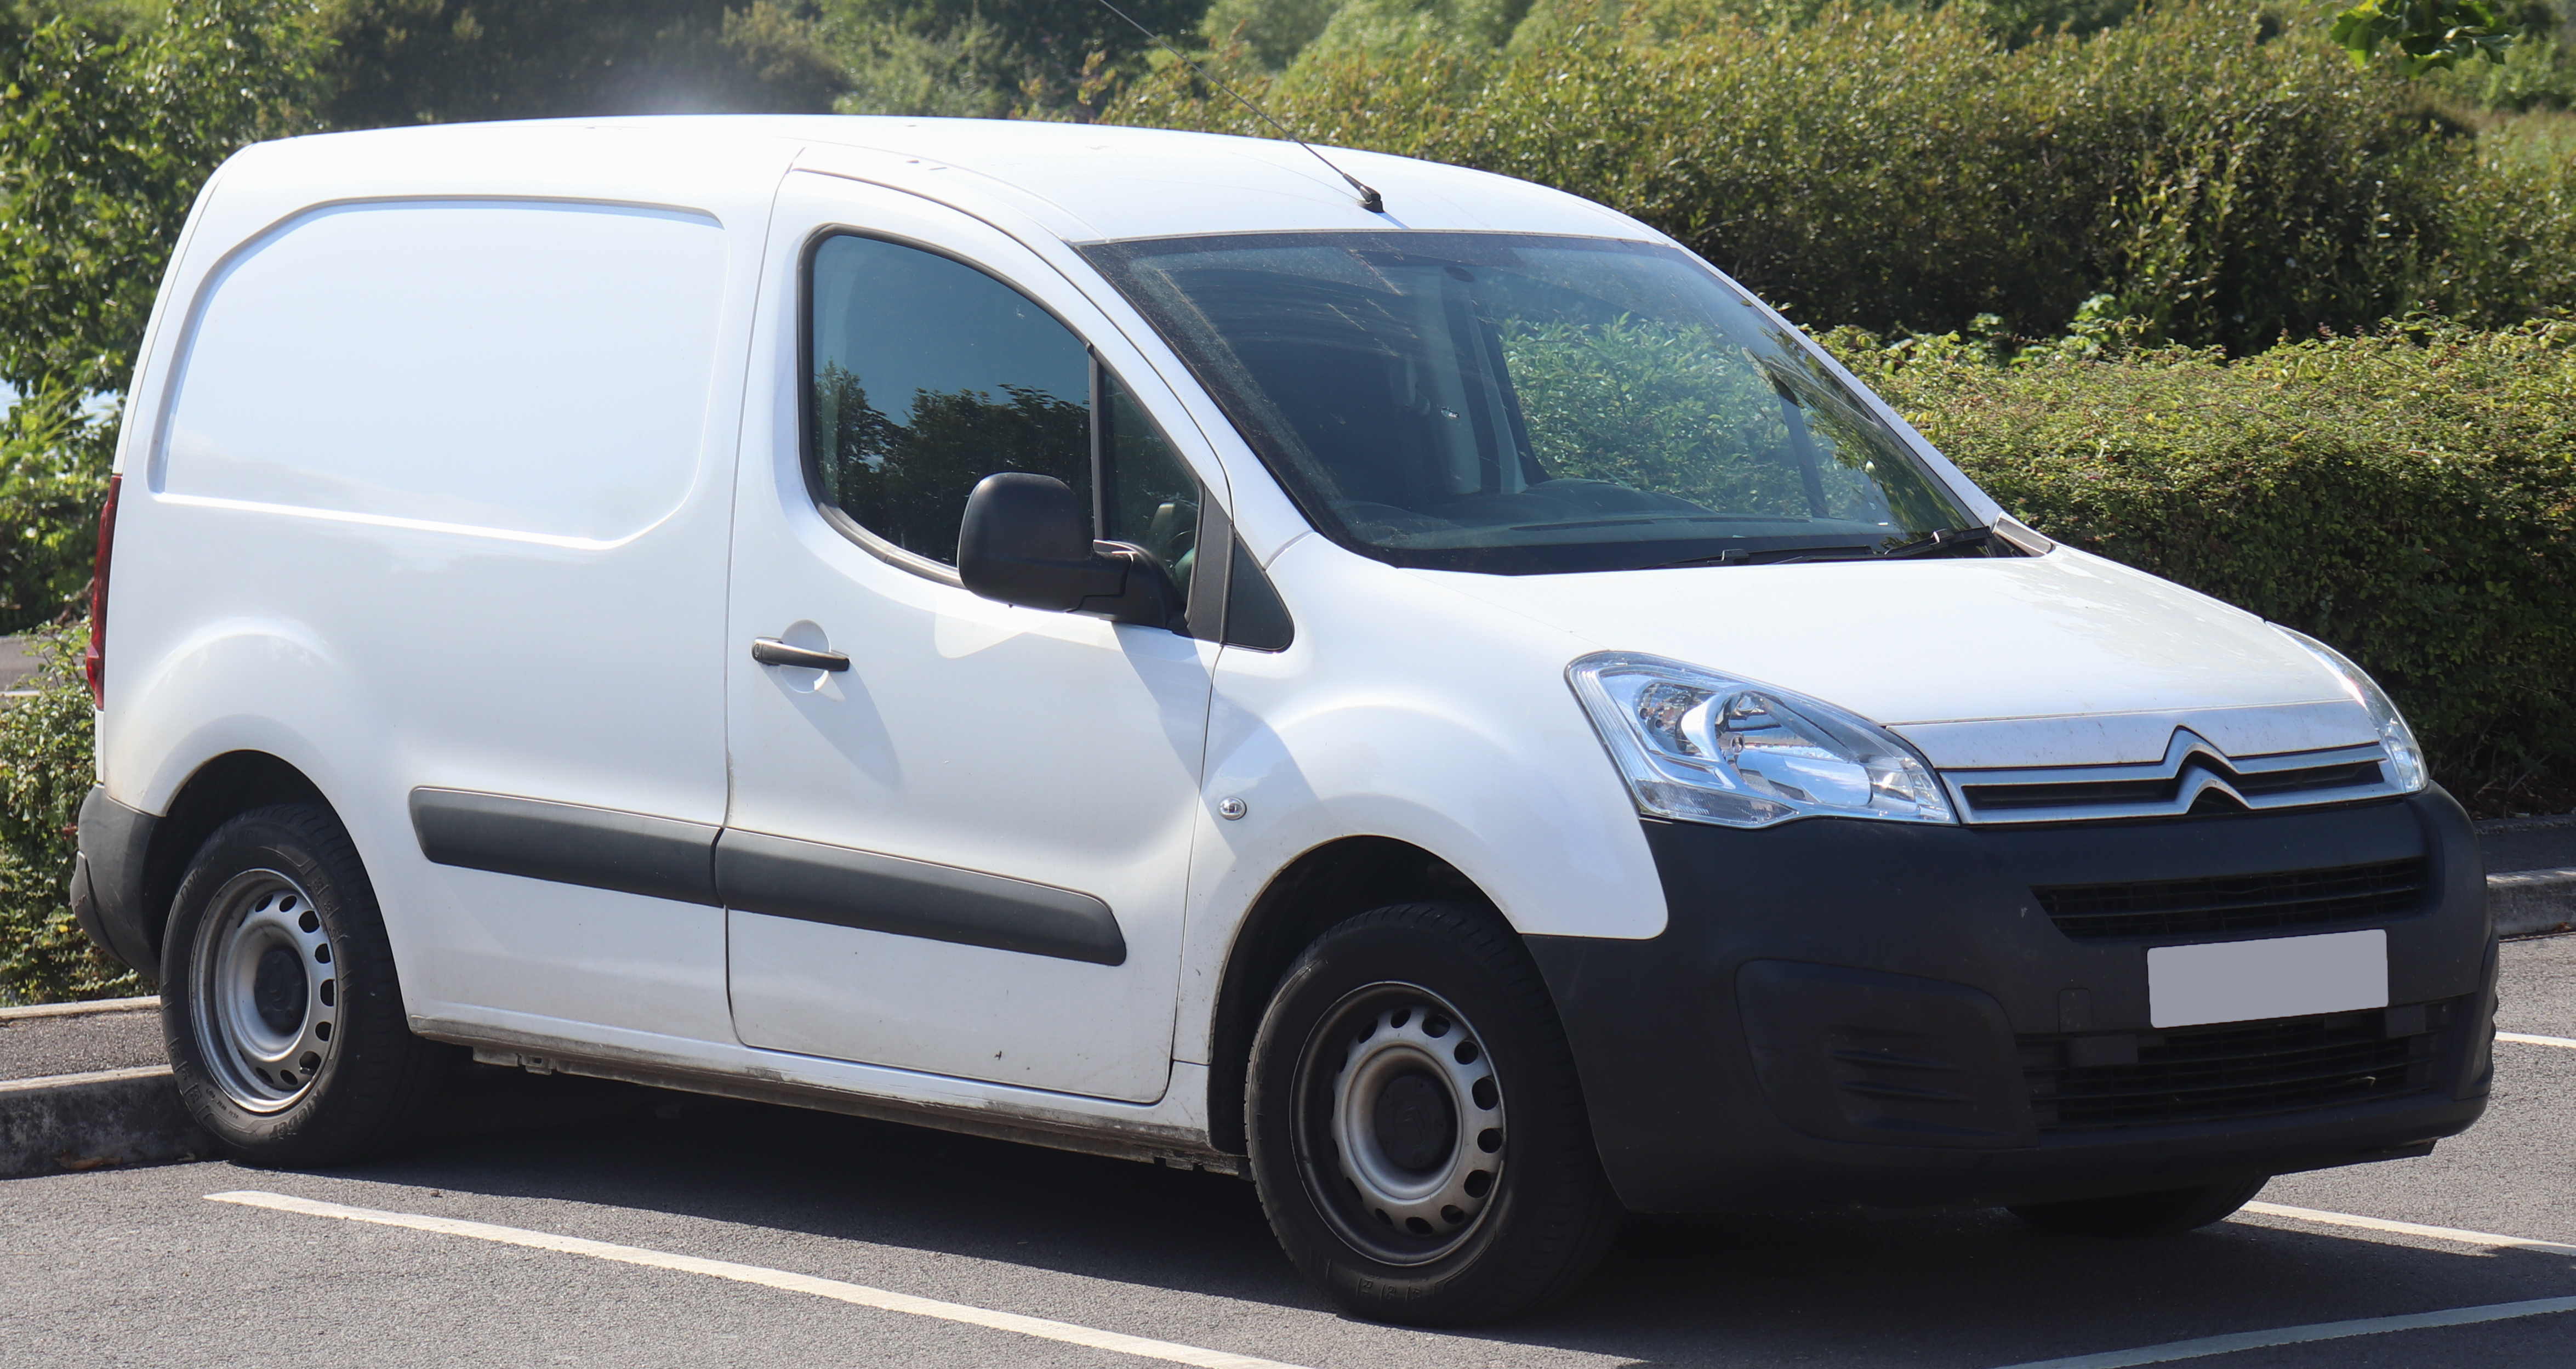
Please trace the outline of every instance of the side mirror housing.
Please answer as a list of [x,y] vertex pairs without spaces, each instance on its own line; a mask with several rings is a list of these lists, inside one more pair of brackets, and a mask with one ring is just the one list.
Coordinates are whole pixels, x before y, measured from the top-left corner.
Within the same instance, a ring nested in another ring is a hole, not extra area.
[[1005,471],[985,477],[971,492],[960,528],[957,566],[963,586],[980,597],[1046,611],[1091,613],[1121,621],[1175,629],[1182,619],[1178,595],[1161,566],[1139,548],[1091,540],[1077,496],[1062,480],[1034,473]]

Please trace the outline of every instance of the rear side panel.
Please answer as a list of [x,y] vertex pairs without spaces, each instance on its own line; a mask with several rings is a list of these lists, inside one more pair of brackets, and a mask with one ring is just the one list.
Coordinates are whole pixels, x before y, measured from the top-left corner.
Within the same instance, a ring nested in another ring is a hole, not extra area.
[[100,770],[109,802],[156,814],[209,759],[243,749],[276,755],[314,781],[353,833],[384,904],[414,1018],[615,1025],[726,1040],[721,913],[703,905],[429,862],[412,825],[408,796],[423,786],[583,804],[711,825],[724,816],[721,637],[732,453],[768,197],[793,147],[747,159],[739,139],[703,146],[598,129],[519,129],[424,140],[411,158],[385,155],[394,138],[300,140],[251,148],[225,168],[169,281],[128,427]]

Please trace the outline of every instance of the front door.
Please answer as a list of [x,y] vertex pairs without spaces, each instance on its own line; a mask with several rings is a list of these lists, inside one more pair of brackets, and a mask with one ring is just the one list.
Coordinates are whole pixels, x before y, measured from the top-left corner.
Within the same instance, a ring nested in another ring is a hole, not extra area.
[[813,173],[791,174],[775,217],[770,260],[798,264],[765,299],[780,383],[753,401],[737,498],[729,612],[728,717],[732,791],[716,876],[728,910],[729,979],[737,1033],[751,1046],[1137,1102],[1160,1097],[1168,1075],[1184,895],[1215,646],[1179,632],[990,603],[961,588],[952,569],[960,514],[975,482],[1000,469],[1062,477],[1094,507],[1099,536],[1143,545],[1185,580],[1204,490],[1148,409],[1173,412],[1167,392],[1088,303],[1028,250],[984,223],[917,197]]

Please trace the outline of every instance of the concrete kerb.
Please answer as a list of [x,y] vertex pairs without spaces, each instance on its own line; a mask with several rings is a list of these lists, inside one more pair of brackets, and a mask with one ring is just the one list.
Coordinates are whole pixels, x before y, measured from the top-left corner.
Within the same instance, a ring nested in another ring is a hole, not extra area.
[[2500,935],[2509,937],[2553,934],[2576,930],[2576,813],[2481,822],[2476,826],[2488,869],[2489,903]]
[[2544,935],[2576,931],[2576,867],[2501,873],[2488,875],[2488,900],[2500,936],[2509,937]]
[[116,999],[4,1007],[0,1007],[0,1021],[86,1016],[129,1011],[157,1011],[160,1003],[156,995]]
[[[213,1153],[214,1143],[184,1111],[166,1064],[0,1081],[0,1179],[116,1166],[166,1162]],[[158,997],[145,997],[0,1008],[0,1023],[158,1010]]]
[[0,1179],[185,1159],[213,1153],[214,1143],[189,1117],[177,1094],[167,1065],[0,1082]]

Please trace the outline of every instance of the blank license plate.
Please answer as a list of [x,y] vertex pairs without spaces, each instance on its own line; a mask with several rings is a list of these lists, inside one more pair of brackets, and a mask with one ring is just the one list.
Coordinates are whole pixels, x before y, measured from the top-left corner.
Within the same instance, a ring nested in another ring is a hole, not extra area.
[[2150,948],[2148,958],[2152,1026],[2166,1028],[2299,1016],[2385,1007],[2388,1003],[2388,962],[2385,931],[2374,930],[2218,944]]

